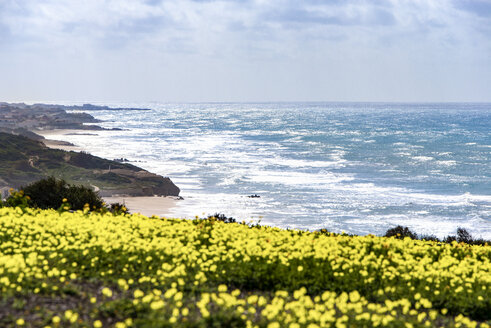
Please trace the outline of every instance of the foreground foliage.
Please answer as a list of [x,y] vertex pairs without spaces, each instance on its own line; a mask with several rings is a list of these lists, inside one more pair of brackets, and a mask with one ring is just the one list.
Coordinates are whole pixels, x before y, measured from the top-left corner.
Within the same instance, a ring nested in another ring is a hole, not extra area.
[[472,237],[470,233],[465,229],[461,227],[457,228],[457,235],[450,235],[442,239],[440,239],[433,235],[418,235],[407,227],[403,227],[399,225],[393,228],[387,230],[385,237],[393,237],[403,239],[407,237],[411,239],[416,239],[430,241],[449,243],[456,241],[459,243],[462,243],[474,245],[484,245],[491,244],[491,242],[482,238],[476,238]]
[[491,316],[491,247],[471,245],[368,236],[362,237],[293,231],[267,227],[250,227],[244,224],[228,224],[215,220],[185,220],[150,218],[136,215],[105,215],[79,211],[75,213],[15,208],[0,208],[0,326],[101,327],[312,327],[388,326],[392,327],[447,326],[489,327]]
[[87,187],[82,185],[70,185],[63,180],[53,177],[49,177],[35,182],[16,191],[12,187],[10,190],[10,196],[3,202],[0,198],[0,207],[19,207],[23,212],[26,208],[55,209],[60,212],[80,210],[86,213],[89,211],[102,213],[110,212],[116,215],[126,214],[130,211],[122,204],[114,203],[107,206],[98,193]]
[[[91,209],[95,209],[99,210],[104,207],[102,198],[90,188],[82,185],[71,185],[62,180],[52,176],[45,179],[42,179],[24,187],[20,187],[23,193],[28,199],[28,206],[43,209],[57,209],[64,205],[64,200],[70,199],[70,208],[74,210],[82,210],[87,206]],[[13,195],[9,198],[16,198]]]

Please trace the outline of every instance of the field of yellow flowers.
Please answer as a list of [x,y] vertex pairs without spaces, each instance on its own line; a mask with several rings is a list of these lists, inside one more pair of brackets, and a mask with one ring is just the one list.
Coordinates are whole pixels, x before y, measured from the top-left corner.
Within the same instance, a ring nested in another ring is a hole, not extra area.
[[488,327],[491,322],[491,246],[475,246],[369,236],[358,237],[224,223],[212,220],[184,220],[128,215],[97,214],[79,211],[75,213],[15,208],[0,208],[0,327],[272,327],[436,327]]

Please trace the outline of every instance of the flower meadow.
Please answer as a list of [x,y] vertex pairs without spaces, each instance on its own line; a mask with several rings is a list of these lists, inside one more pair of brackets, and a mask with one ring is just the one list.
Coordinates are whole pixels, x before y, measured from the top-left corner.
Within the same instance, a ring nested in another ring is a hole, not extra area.
[[14,208],[0,208],[0,327],[9,327],[309,327],[489,327],[491,323],[491,247],[404,239],[311,232],[199,219],[191,220],[93,213],[86,211],[69,212]]

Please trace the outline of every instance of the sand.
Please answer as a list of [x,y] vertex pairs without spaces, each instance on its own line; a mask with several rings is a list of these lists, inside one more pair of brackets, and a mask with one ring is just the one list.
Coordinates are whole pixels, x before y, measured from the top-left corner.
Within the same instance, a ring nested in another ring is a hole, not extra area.
[[63,135],[90,135],[94,136],[98,135],[99,130],[94,130],[72,129],[46,129],[40,130],[36,129],[31,131],[35,133],[41,135],[45,137],[49,137],[54,135],[58,136]]
[[55,137],[59,137],[65,135],[77,134],[78,135],[97,135],[96,131],[88,130],[82,130],[60,129],[52,129],[48,130],[38,130],[32,131],[46,138],[47,139],[41,140],[48,148],[65,150],[66,151],[75,151],[79,152],[83,150],[81,147],[77,146],[65,141],[56,140],[51,138]]
[[156,215],[161,217],[164,216],[168,217],[170,213],[170,209],[177,206],[177,202],[180,201],[175,197],[160,197],[154,196],[156,197],[103,197],[104,201],[108,204],[115,203],[120,203],[125,205],[131,213],[139,213],[143,215],[148,216]]

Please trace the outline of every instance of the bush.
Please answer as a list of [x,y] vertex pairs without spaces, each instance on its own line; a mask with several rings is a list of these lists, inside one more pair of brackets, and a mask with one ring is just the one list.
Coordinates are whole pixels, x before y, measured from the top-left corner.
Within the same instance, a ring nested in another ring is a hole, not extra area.
[[446,237],[441,240],[434,235],[423,235],[417,236],[417,234],[409,230],[407,227],[397,226],[397,227],[389,229],[383,237],[395,237],[401,239],[405,237],[410,237],[411,239],[415,239],[427,241],[441,242],[446,243],[451,243],[454,241],[461,243],[464,243],[472,245],[489,245],[491,241],[480,238],[475,240],[466,229],[458,227],[457,231],[457,235],[450,235]]
[[100,196],[89,187],[79,185],[81,186],[68,185],[67,191],[64,198],[66,198],[71,205],[71,209],[76,210],[83,210],[85,205],[85,204],[89,204],[90,210],[99,210],[104,208],[103,200],[100,197]]
[[112,203],[110,206],[109,211],[115,215],[128,214],[129,214],[129,212],[127,208],[124,204],[116,203]]
[[386,237],[395,237],[399,239],[404,239],[402,238],[408,237],[412,239],[417,239],[417,234],[411,231],[410,231],[408,227],[403,227],[399,225],[399,226],[387,230],[385,236]]
[[[20,191],[15,191],[11,188],[10,195],[6,200],[4,204],[7,207],[19,207],[23,209],[28,208],[30,199],[28,195],[27,197],[22,190]],[[0,203],[2,203],[1,200]],[[0,207],[2,207],[1,204]]]
[[468,231],[464,229],[459,227],[458,229],[457,227],[457,240],[458,242],[471,243],[473,242],[473,239],[471,235]]
[[444,240],[445,242],[450,243],[453,241],[456,241],[460,243],[464,243],[472,245],[485,245],[490,243],[490,241],[481,238],[477,239],[473,238],[471,234],[465,229],[461,227],[457,228],[457,235],[455,236],[447,236]]
[[[64,204],[63,200],[66,199],[70,205],[70,208],[74,210],[83,210],[85,205],[88,204],[91,210],[98,210],[104,207],[103,202],[98,194],[88,187],[82,186],[77,186],[68,184],[63,180],[59,180],[53,177],[48,177],[21,188],[19,192],[27,197],[27,206],[44,209],[58,209]],[[7,205],[13,207],[23,205],[15,203],[20,201],[18,195],[14,192],[7,200]]]
[[420,240],[429,241],[440,242],[440,239],[434,235],[420,235],[418,239]]
[[226,223],[235,223],[237,222],[235,218],[231,217],[228,217],[223,214],[219,213],[215,213],[214,215],[211,215],[204,219],[220,221]]

